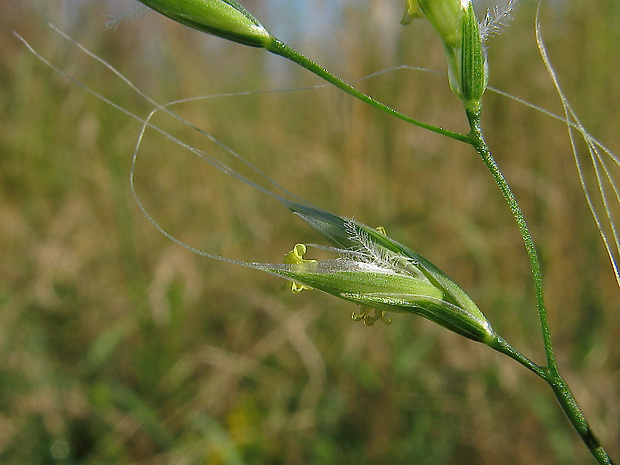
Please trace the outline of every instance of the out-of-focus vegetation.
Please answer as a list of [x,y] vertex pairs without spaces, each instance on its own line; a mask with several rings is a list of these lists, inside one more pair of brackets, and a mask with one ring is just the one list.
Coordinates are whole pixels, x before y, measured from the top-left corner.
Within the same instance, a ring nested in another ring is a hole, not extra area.
[[[133,112],[145,117],[151,108],[120,81],[46,26],[52,21],[117,68],[158,102],[201,95],[319,84],[315,77],[265,53],[201,35],[151,14],[111,30],[105,28],[107,11],[103,2],[86,0],[78,10],[72,2],[3,0],[0,11],[0,463],[4,464],[458,464],[583,464],[591,460],[543,382],[507,358],[416,317],[395,315],[393,325],[365,327],[348,318],[354,307],[313,291],[291,296],[276,278],[195,256],[159,234],[136,207],[128,186],[130,160],[140,125],[40,63],[10,32],[15,30],[58,67]],[[219,138],[297,194],[325,209],[384,227],[395,237],[437,264],[470,293],[501,335],[539,362],[543,356],[526,257],[507,208],[472,149],[396,121],[332,89],[213,98],[176,107],[180,114]],[[620,312],[618,290],[579,186],[564,125],[490,93],[484,100],[485,126],[490,144],[529,217],[542,257],[551,325],[561,366],[598,435],[614,458],[620,456]],[[218,173],[181,150],[150,133],[137,168],[137,187],[150,211],[165,228],[195,247],[242,260],[278,261],[298,241],[320,240],[291,215],[267,198]],[[543,5],[542,29],[565,91],[593,134],[617,152],[620,100],[620,5],[617,0]],[[426,23],[400,28],[401,1],[350,2],[338,29],[287,41],[350,80],[396,64],[445,68],[440,42]],[[509,30],[489,43],[491,84],[554,110],[561,109],[534,45],[535,4],[524,2]],[[360,88],[420,119],[465,131],[465,116],[443,77],[409,71],[395,71],[359,83]],[[155,121],[194,145],[204,144],[192,131],[164,117]],[[282,19],[261,16],[261,1],[246,3],[269,29]]]

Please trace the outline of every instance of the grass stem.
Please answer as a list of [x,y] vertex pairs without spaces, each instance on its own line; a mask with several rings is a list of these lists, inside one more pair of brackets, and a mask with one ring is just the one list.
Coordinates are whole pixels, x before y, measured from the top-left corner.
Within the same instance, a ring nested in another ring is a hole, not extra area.
[[354,97],[390,115],[409,123],[455,140],[471,144],[471,141],[468,135],[452,131],[417,120],[402,113],[390,107],[370,96],[361,92],[354,87],[332,74],[327,70],[298,52],[291,47],[274,37],[272,43],[266,48],[271,52],[286,58],[313,73]]
[[547,367],[540,367],[534,363],[499,337],[489,345],[493,348],[515,360],[543,379],[549,384],[569,421],[597,462],[602,465],[612,465],[611,459],[594,434],[568,385],[559,372],[551,339],[547,313],[544,301],[541,270],[537,251],[530,231],[523,213],[513,192],[491,153],[482,133],[479,112],[468,111],[467,114],[471,129],[470,136],[472,145],[481,157],[485,165],[495,180],[505,199],[517,224],[529,258],[531,270],[535,286],[538,311],[547,360]]

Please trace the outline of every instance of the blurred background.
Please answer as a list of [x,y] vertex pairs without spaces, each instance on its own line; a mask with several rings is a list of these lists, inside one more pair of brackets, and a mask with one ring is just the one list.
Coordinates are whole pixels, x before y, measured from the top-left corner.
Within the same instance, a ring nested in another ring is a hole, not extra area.
[[[581,464],[594,462],[561,413],[547,385],[510,359],[415,316],[393,315],[394,324],[366,327],[349,319],[354,306],[315,292],[290,295],[276,278],[193,254],[162,236],[139,210],[129,188],[129,170],[140,124],[41,63],[11,32],[17,32],[51,63],[134,114],[144,118],[153,107],[99,63],[47,26],[49,21],[116,68],[159,103],[204,95],[216,97],[177,105],[172,109],[238,152],[287,189],[323,208],[385,230],[439,266],[472,296],[500,334],[536,362],[544,359],[528,262],[513,220],[484,166],[469,147],[397,121],[331,88],[284,92],[256,92],[318,85],[320,80],[280,58],[192,31],[150,12],[108,28],[108,20],[133,10],[136,4],[123,0],[3,0],[0,9],[0,458],[1,464]],[[522,204],[540,250],[550,321],[560,366],[603,444],[616,459],[620,456],[620,310],[617,285],[579,184],[563,124],[489,92],[484,101],[484,124],[489,144]],[[295,243],[322,241],[273,200],[220,173],[152,131],[146,134],[136,169],[136,187],[149,212],[169,232],[194,247],[235,259],[278,262]],[[399,26],[404,7],[401,0],[248,0],[244,3],[274,34],[345,79],[356,79],[399,64],[445,70],[442,46],[427,22]],[[567,96],[591,133],[617,152],[620,99],[620,5],[617,0],[567,1],[542,3],[542,28],[549,52]],[[523,1],[509,30],[489,41],[490,84],[557,112],[562,109],[537,52],[534,36],[536,2]],[[442,75],[396,69],[358,83],[360,89],[418,119],[465,132],[465,115]],[[242,169],[225,151],[174,119],[156,116],[155,123],[186,142]]]

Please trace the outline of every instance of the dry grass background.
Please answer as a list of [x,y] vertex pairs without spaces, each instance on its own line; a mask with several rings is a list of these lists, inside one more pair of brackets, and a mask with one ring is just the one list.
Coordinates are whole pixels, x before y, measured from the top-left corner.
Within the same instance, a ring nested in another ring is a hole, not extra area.
[[[60,68],[142,117],[150,107],[108,72],[45,26],[47,21],[67,27],[73,37],[112,64],[159,102],[200,95],[318,84],[312,76],[266,54],[192,32],[152,15],[108,31],[105,5],[88,0],[78,10],[72,3],[5,0],[0,7],[0,220],[0,461],[4,464],[245,464],[438,464],[572,464],[592,462],[542,382],[506,358],[418,318],[396,315],[391,326],[364,327],[348,319],[353,306],[313,292],[290,296],[275,278],[195,256],[161,236],[139,212],[128,187],[129,162],[140,126],[41,64],[10,32],[15,30]],[[471,149],[391,119],[331,89],[210,99],[177,107],[181,114],[228,144],[296,194],[326,209],[379,226],[438,265],[467,290],[502,335],[539,362],[543,356],[526,258],[515,227],[494,185]],[[541,253],[552,329],[561,367],[601,439],[616,459],[620,454],[620,308],[617,288],[578,183],[563,125],[490,93],[485,99],[485,124],[489,142],[526,211]],[[232,258],[277,262],[295,242],[319,239],[279,206],[152,135],[146,140],[138,167],[137,188],[160,224],[191,245]],[[574,1],[559,8],[543,7],[543,32],[566,93],[593,134],[617,151],[620,98],[620,6],[616,0]],[[444,70],[442,48],[426,24],[398,27],[401,4],[388,7],[377,1],[348,5],[339,27],[321,37],[284,38],[346,79],[353,79],[399,63]],[[490,43],[491,84],[554,110],[561,109],[536,52],[533,29],[535,6],[525,1],[510,29]],[[464,131],[466,119],[442,77],[409,71],[396,71],[361,82],[359,88],[422,120]],[[157,122],[197,146],[205,143],[191,131],[161,117]],[[270,28],[277,18],[261,17],[261,1],[246,3]]]

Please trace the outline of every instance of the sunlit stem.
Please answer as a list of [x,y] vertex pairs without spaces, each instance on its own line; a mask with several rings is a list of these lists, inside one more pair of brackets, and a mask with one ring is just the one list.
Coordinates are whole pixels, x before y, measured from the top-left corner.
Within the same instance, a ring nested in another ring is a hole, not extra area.
[[547,371],[545,368],[541,367],[532,361],[520,352],[512,347],[509,343],[497,335],[488,345],[499,352],[504,354],[515,360],[541,378],[546,379],[547,377]]
[[554,351],[552,346],[547,314],[544,299],[540,264],[537,251],[530,231],[521,208],[508,183],[492,155],[484,139],[480,123],[480,116],[479,112],[468,111],[467,115],[470,123],[471,131],[470,135],[473,146],[481,157],[485,165],[493,177],[501,191],[517,225],[528,255],[535,286],[538,312],[549,370],[557,371],[557,366]]
[[596,437],[579,406],[567,383],[557,371],[553,371],[548,368],[541,367],[533,362],[514,348],[502,338],[498,336],[488,345],[513,359],[546,381],[552,389],[563,411],[582,440],[598,463],[604,465],[612,465],[611,459]]
[[576,401],[567,383],[557,372],[551,379],[547,380],[562,408],[572,425],[579,435],[584,443],[598,463],[602,465],[613,465],[612,460],[595,435],[585,416]]
[[612,465],[611,459],[594,434],[591,428],[566,382],[559,373],[551,339],[546,308],[544,301],[540,263],[533,239],[523,213],[508,183],[493,157],[484,139],[480,124],[480,112],[467,111],[471,129],[470,135],[473,146],[481,157],[485,165],[495,180],[503,195],[512,213],[522,237],[530,261],[530,265],[535,285],[539,319],[542,331],[548,367],[540,367],[519,352],[502,339],[498,337],[489,345],[500,352],[512,358],[546,381],[550,386],[562,409],[572,425],[598,463],[604,465]]
[[410,117],[378,101],[372,97],[359,91],[349,84],[334,75],[316,63],[310,60],[286,44],[275,38],[272,41],[266,48],[271,52],[284,57],[317,75],[326,81],[356,98],[384,112],[416,126],[420,127],[444,136],[463,142],[471,144],[469,136],[461,133],[455,132],[423,122]]

